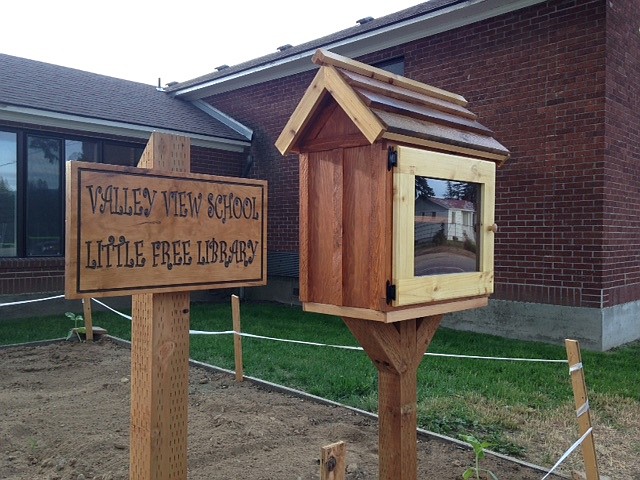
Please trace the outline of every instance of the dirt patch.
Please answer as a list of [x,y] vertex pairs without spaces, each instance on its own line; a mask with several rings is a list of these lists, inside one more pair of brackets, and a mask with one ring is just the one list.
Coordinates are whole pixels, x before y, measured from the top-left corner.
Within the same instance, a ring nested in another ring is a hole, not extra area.
[[[107,341],[94,344],[60,343],[45,346],[8,348],[0,351],[0,479],[94,480],[118,480],[128,478],[129,448],[130,350]],[[347,441],[348,479],[377,479],[377,425],[375,420],[342,408],[323,405],[291,395],[271,391],[248,382],[235,383],[232,377],[192,367],[190,374],[189,409],[189,480],[230,479],[267,480],[277,479],[319,479],[319,453],[322,446],[341,440]],[[419,479],[458,479],[473,459],[471,451],[435,438],[418,442]],[[503,479],[540,479],[540,472],[501,459],[489,458],[482,464]]]

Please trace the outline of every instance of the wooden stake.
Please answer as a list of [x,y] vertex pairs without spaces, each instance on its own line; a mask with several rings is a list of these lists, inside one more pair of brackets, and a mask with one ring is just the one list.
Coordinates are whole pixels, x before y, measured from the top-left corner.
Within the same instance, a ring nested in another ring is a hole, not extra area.
[[236,295],[232,295],[232,312],[234,336],[234,345],[235,367],[235,377],[237,382],[243,382],[243,361],[242,346],[241,327],[240,310],[239,297]]
[[434,316],[388,324],[358,319],[342,318],[378,369],[379,381],[379,480],[417,480],[417,369],[442,319],[442,315]]
[[[130,480],[187,480],[187,425],[188,397],[189,321],[190,296],[187,291],[178,293],[144,294],[133,295],[132,300],[131,422]],[[190,172],[190,142],[188,138],[165,134],[153,133],[139,163],[139,167],[176,172]]]
[[[580,349],[578,341],[574,340],[566,339],[565,343],[569,364],[576,411],[578,417],[579,435],[584,435],[592,426],[590,415],[588,399],[582,364]],[[593,432],[586,437],[581,446],[585,465],[586,477],[587,480],[599,480],[600,476],[596,456],[595,444]]]
[[346,445],[344,441],[341,441],[321,448],[321,480],[345,480],[346,466]]
[[86,331],[86,341],[91,342],[93,341],[93,330],[92,313],[91,298],[82,298],[83,308],[83,315],[84,323]]

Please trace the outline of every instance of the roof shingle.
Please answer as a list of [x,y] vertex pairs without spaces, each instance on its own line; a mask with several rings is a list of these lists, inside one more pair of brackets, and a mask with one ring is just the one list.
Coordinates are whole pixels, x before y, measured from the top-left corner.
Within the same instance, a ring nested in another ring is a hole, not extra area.
[[247,141],[245,137],[205,113],[188,102],[159,91],[153,86],[4,54],[0,54],[0,103],[108,121],[121,122],[158,129],[165,129],[232,140]]

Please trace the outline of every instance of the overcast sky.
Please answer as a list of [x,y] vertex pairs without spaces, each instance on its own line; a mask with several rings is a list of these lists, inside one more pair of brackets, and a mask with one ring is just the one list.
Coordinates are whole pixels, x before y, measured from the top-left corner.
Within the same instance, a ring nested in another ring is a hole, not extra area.
[[3,25],[0,29],[0,52],[154,85],[160,76],[163,85],[171,81],[183,81],[209,73],[222,64],[234,65],[276,51],[279,46],[286,44],[296,45],[355,25],[358,19],[368,16],[377,18],[417,4],[421,0],[327,0],[320,2],[281,0],[215,0],[175,0],[171,2],[143,0],[10,0],[2,4]]

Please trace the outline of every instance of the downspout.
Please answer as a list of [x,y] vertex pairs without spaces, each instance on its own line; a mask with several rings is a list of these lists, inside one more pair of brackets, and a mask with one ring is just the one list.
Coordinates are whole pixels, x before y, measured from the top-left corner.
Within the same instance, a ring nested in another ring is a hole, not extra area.
[[250,172],[255,162],[253,156],[249,153],[242,171],[241,176],[243,178],[248,178]]

